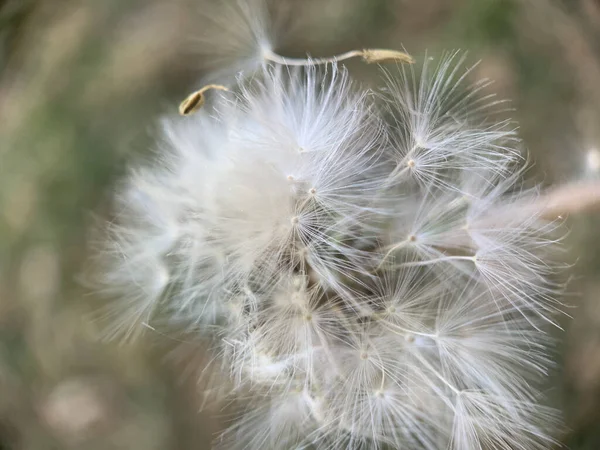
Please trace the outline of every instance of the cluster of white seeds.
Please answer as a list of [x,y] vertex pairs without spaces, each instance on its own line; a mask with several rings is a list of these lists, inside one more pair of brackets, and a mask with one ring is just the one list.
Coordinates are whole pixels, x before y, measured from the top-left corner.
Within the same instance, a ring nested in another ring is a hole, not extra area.
[[472,82],[460,56],[455,53],[427,61],[418,71],[407,65],[390,65],[384,73],[382,87],[371,91],[354,85],[345,69],[333,64],[293,67],[265,62],[237,79],[228,92],[213,93],[214,104],[189,117],[166,120],[156,163],[131,172],[119,199],[119,208],[102,258],[106,264],[100,278],[104,292],[120,300],[112,306],[114,331],[127,334],[142,326],[187,327],[211,339],[234,387],[232,395],[246,399],[229,428],[215,443],[225,449],[332,449],[521,450],[546,449],[553,443],[547,432],[556,419],[553,411],[541,405],[536,385],[549,367],[544,328],[557,310],[556,287],[549,280],[557,268],[551,261],[556,223],[533,207],[537,191],[521,187],[522,158],[517,150],[514,123],[493,119],[498,102],[484,94],[487,82]]

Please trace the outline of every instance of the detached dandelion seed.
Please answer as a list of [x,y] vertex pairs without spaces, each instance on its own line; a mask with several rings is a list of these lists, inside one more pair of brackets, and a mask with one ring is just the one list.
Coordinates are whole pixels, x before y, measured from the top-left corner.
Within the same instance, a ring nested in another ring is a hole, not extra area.
[[181,103],[179,107],[179,111],[180,115],[185,116],[189,115],[200,109],[204,105],[205,101],[204,93],[209,90],[214,90],[229,91],[225,86],[212,84],[212,85],[205,86],[199,90],[191,94],[183,101]]
[[379,64],[397,62],[413,64],[415,62],[412,56],[404,52],[395,50],[385,49],[374,49],[352,50],[335,56],[319,58],[290,58],[279,55],[270,50],[266,49],[263,54],[264,60],[288,66],[297,66],[322,65],[342,62],[351,59],[361,57],[367,64]]

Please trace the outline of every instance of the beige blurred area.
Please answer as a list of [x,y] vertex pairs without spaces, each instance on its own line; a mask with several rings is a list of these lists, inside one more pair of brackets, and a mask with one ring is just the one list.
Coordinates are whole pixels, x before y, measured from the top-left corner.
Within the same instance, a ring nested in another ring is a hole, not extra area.
[[[151,330],[135,343],[104,342],[93,314],[99,303],[80,280],[97,222],[110,219],[111,194],[129,163],[149,156],[158,118],[164,114],[176,114],[178,103],[199,84],[205,66],[195,38],[203,29],[207,0],[0,0],[0,449],[162,449],[210,449],[211,434],[220,427],[224,414],[201,394],[206,377],[198,381],[197,373],[208,361],[199,344],[176,345]],[[600,0],[278,0],[293,11],[293,32],[278,48],[280,54],[326,56],[357,48],[381,47],[405,49],[418,59],[448,49],[468,49],[470,63],[480,61],[474,75],[495,79],[494,89],[513,103],[522,138],[535,163],[534,173],[546,186],[600,178]],[[565,262],[573,263],[567,299],[569,316],[561,320],[565,331],[557,330],[556,369],[546,389],[550,402],[564,410],[567,428],[560,438],[573,450],[600,449],[600,213],[582,211],[568,217]],[[379,75],[375,67],[351,61],[350,72],[367,85]]]

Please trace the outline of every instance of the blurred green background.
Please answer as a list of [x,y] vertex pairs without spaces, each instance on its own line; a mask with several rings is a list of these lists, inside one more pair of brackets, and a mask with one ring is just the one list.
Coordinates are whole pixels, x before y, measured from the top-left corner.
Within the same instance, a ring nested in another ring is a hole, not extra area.
[[[101,342],[92,313],[98,304],[78,279],[87,258],[96,222],[109,219],[112,191],[128,163],[148,155],[156,122],[162,113],[175,114],[178,102],[197,86],[205,65],[193,39],[204,29],[205,0],[0,0],[0,449],[209,449],[210,437],[221,421],[219,410],[206,405],[193,370],[203,366],[203,352],[192,347],[174,353],[159,335],[131,345]],[[294,33],[278,49],[281,54],[325,56],[356,48],[372,47],[405,48],[417,58],[446,49],[468,49],[470,63],[481,60],[474,75],[496,80],[494,90],[513,101],[522,137],[535,162],[535,171],[546,186],[600,177],[600,0],[279,0],[289,5],[297,22]],[[557,368],[546,390],[551,401],[563,410],[568,428],[560,437],[571,450],[600,449],[600,214],[591,212],[569,217],[566,261],[573,262],[569,301],[573,320],[565,320],[556,355]],[[375,68],[352,61],[350,71],[366,83],[378,76]]]

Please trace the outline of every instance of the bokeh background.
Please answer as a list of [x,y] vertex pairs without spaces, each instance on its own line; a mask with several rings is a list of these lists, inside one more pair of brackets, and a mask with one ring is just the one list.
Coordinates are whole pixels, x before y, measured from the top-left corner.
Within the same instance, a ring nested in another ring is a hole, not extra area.
[[[206,362],[201,349],[170,346],[168,338],[150,333],[133,345],[102,341],[93,313],[98,304],[79,277],[89,255],[97,222],[110,218],[111,192],[129,163],[148,156],[159,116],[176,113],[177,103],[199,84],[205,65],[197,38],[206,24],[208,0],[0,0],[0,449],[210,449],[210,437],[222,420],[220,410],[204,400],[194,372]],[[535,176],[547,186],[600,177],[600,0],[278,0],[293,10],[293,32],[278,47],[280,54],[326,56],[355,48],[376,47],[405,48],[417,58],[446,49],[465,49],[470,63],[481,60],[473,76],[496,79],[494,90],[513,101],[522,137],[535,162]],[[570,271],[569,319],[562,320],[564,331],[557,330],[557,367],[547,387],[549,401],[563,410],[568,429],[559,436],[571,450],[600,449],[600,213],[591,211],[569,216],[566,261],[575,263]],[[376,68],[352,61],[348,66],[356,77],[367,84],[378,75]]]

